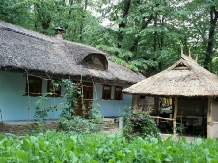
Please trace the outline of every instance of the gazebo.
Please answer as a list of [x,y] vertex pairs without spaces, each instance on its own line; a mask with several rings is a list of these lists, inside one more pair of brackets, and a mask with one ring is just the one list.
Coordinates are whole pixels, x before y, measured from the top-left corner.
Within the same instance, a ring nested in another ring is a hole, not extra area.
[[[205,123],[205,127],[207,132],[207,137],[214,138],[218,138],[218,103],[217,99],[218,95],[218,77],[214,74],[203,68],[204,67],[199,66],[196,60],[192,59],[190,55],[186,57],[183,53],[180,58],[177,62],[167,69],[157,74],[143,80],[123,90],[124,93],[135,95],[140,95],[158,97],[171,97],[173,100],[173,105],[172,109],[173,117],[168,119],[173,120],[174,135],[176,132],[176,118],[183,116],[182,118],[201,117],[202,123]],[[204,126],[204,124],[201,125]]]

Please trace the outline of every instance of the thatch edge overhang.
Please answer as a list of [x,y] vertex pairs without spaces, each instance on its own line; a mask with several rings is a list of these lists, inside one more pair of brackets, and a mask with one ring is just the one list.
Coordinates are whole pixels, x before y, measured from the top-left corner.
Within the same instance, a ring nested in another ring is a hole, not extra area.
[[127,82],[126,80],[122,80],[116,79],[110,80],[103,78],[92,76],[87,75],[87,76],[78,75],[60,74],[49,72],[41,71],[33,69],[25,69],[17,67],[5,66],[0,68],[0,71],[4,71],[18,73],[22,73],[23,75],[34,76],[44,79],[70,79],[73,81],[89,81],[96,82],[104,84],[116,84],[131,85],[135,83],[133,82]]
[[[196,61],[190,58],[183,55],[178,61],[167,69],[159,73],[141,81],[123,90],[123,93],[137,95],[155,96],[170,97],[218,97],[218,77],[214,74],[208,71],[202,67],[198,65]],[[187,69],[181,69],[174,70],[175,66],[182,64],[188,67]]]
[[[94,47],[93,47],[79,43],[62,40],[33,31],[24,28],[19,26],[4,22],[0,21],[0,70],[5,71],[13,72],[17,72],[36,76],[52,78],[58,78],[56,77],[65,78],[69,78],[78,80],[82,78],[84,80],[89,80],[98,81],[104,83],[124,84],[129,85],[133,84],[145,78],[142,74],[136,73],[125,67],[108,60],[108,54]],[[91,54],[95,54],[104,56],[107,60],[108,65],[108,69],[104,71],[95,70],[82,66],[81,64],[84,58]]]

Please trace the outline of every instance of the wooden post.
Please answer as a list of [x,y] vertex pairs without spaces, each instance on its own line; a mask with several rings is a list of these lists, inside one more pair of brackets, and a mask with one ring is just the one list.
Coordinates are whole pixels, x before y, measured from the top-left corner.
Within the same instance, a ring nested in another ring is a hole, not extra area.
[[133,110],[137,110],[138,108],[139,95],[135,94],[137,95],[132,95],[132,98]]
[[173,124],[173,134],[176,134],[176,119],[178,107],[178,101],[177,97],[175,97],[174,106],[175,106],[174,109],[175,107],[174,112],[174,116],[173,119],[174,117]]
[[156,96],[154,98],[154,104],[155,114],[159,114],[159,98],[160,97]]
[[208,97],[208,105],[207,118],[207,138],[211,137],[211,130],[210,132],[211,129],[210,124],[208,122],[212,122],[212,97]]

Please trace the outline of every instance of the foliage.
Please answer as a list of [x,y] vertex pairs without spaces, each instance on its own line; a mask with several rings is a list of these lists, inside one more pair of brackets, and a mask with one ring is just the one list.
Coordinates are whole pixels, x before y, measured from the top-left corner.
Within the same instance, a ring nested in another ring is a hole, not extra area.
[[[216,0],[204,1],[196,0],[192,1],[188,0],[164,0],[160,1],[146,0],[129,0],[111,1],[105,0],[101,1],[85,0],[69,0],[65,1],[61,0],[2,0],[0,6],[0,19],[9,22],[23,26],[30,29],[50,35],[54,35],[54,28],[60,26],[65,30],[64,39],[83,43],[97,47],[113,54],[112,60],[129,68],[135,71],[140,72],[149,76],[165,69],[174,63],[180,56],[180,45],[184,45],[184,54],[188,54],[189,48],[194,58],[198,57],[199,63],[212,72],[217,74],[217,62],[215,58],[218,56],[216,41],[217,41],[217,29],[218,9]],[[136,58],[141,57],[136,60],[128,60],[128,58]]]
[[82,34],[87,32],[86,29],[88,26],[92,26],[97,24],[97,20],[87,9],[88,7],[92,7],[92,2],[86,3],[87,0],[75,0],[77,1],[71,0],[66,1],[60,0],[13,0],[7,1],[9,0],[2,0],[0,6],[0,20],[23,26],[30,29],[46,34],[54,36],[54,28],[58,27],[62,27],[65,32],[64,38],[68,40],[86,43],[86,37]]
[[49,162],[60,163],[64,162],[85,163],[93,163],[108,162],[112,163],[119,162],[133,162],[138,163],[145,162],[149,163],[176,162],[182,162],[203,163],[207,162],[214,163],[218,161],[217,157],[218,145],[216,140],[212,139],[205,139],[197,138],[191,142],[187,142],[185,138],[180,139],[179,141],[175,141],[170,137],[164,141],[160,138],[148,137],[144,138],[140,137],[136,137],[128,142],[123,136],[112,134],[87,134],[89,135],[71,133],[55,132],[49,131],[44,134],[43,133],[33,136],[26,135],[25,137],[21,138],[14,136],[10,136],[0,135],[0,162],[4,163],[9,162],[35,163],[44,162]]
[[83,118],[79,116],[71,116],[73,117],[69,120],[65,120],[67,119],[60,121],[61,127],[64,131],[69,131],[67,132],[73,131],[79,133],[84,133],[97,132],[102,130],[102,128],[101,124],[95,122],[96,119],[93,119],[93,121],[88,119]]
[[47,100],[47,96],[52,95],[52,93],[47,93],[41,96],[40,97],[38,101],[36,102],[35,113],[34,118],[35,116],[36,120],[40,121],[44,121],[47,117],[49,112],[54,111],[52,110],[56,109],[57,106],[48,106],[44,107],[42,106],[45,102]]
[[65,120],[70,120],[72,116],[76,114],[76,110],[78,107],[78,103],[77,105],[78,98],[81,94],[81,91],[78,83],[74,83],[70,80],[69,79],[65,79],[64,81],[63,79],[64,89],[65,87],[65,92],[64,96],[66,97],[66,102],[61,104],[62,112],[60,116],[60,121]]
[[[159,1],[145,0],[139,1],[122,0],[118,2],[103,1],[97,5],[99,5],[99,13],[102,13],[102,17],[110,20],[110,26],[106,26],[112,30],[105,30],[108,34],[103,35],[109,39],[101,39],[104,40],[115,40],[111,43],[107,42],[107,46],[116,46],[131,52],[134,56],[132,57],[146,57],[151,64],[151,65],[142,62],[143,59],[137,60],[138,64],[135,64],[134,70],[145,73],[145,64],[148,68],[150,66],[154,67],[156,72],[160,71],[168,67],[178,59],[180,52],[180,45],[184,45],[184,54],[188,54],[189,48],[194,58],[198,56],[200,64],[205,65],[205,61],[209,62],[210,66],[208,70],[212,71],[217,70],[211,64],[213,59],[217,54],[215,41],[217,33],[216,23],[218,15],[217,4],[215,0],[205,2],[196,0],[196,1],[181,0],[177,1],[169,1],[167,0]],[[117,37],[114,37],[115,32]]]
[[127,112],[128,112],[124,118],[125,125],[123,131],[123,136],[127,138],[127,139],[131,139],[135,137],[136,136],[146,137],[148,136],[157,137],[159,132],[160,132],[156,125],[156,123],[152,120],[148,114],[138,112],[132,113],[131,114],[128,110]]
[[186,129],[188,128],[184,125],[186,124],[180,123],[175,123],[177,124],[176,127],[176,132],[179,134],[184,134]]
[[[71,131],[82,132],[87,131],[85,132],[97,131],[101,130],[101,124],[95,122],[101,121],[102,119],[100,112],[97,112],[96,109],[93,108],[94,113],[95,112],[94,116],[92,116],[92,113],[88,113],[90,118],[91,116],[92,118],[92,120],[88,119],[86,119],[85,115],[87,114],[85,111],[85,106],[83,102],[83,97],[81,93],[81,87],[80,83],[74,83],[70,80],[66,79],[67,80],[63,80],[64,85],[65,89],[65,96],[67,100],[67,102],[63,103],[61,106],[61,113],[59,121],[61,125],[62,129],[66,130],[67,131]],[[78,98],[81,98],[81,102],[83,111],[83,115],[81,116],[77,116],[76,114],[78,107]]]
[[[66,98],[65,102],[54,106],[50,105],[45,107],[45,103],[49,96],[50,96],[54,93],[50,92],[40,97],[40,99],[36,102],[35,113],[35,117],[38,122],[39,120],[39,130],[41,131],[45,125],[44,122],[46,119],[49,113],[53,111],[58,109],[61,110],[61,115],[60,113],[59,121],[61,129],[67,131],[86,132],[101,131],[102,127],[101,122],[102,124],[102,116],[100,113],[99,108],[92,108],[92,111],[90,112],[88,117],[93,118],[91,119],[87,119],[86,114],[87,114],[85,105],[84,104],[83,100],[83,96],[81,93],[81,84],[72,82],[70,79],[63,79],[61,84],[60,82],[53,83],[53,86],[57,88],[63,83],[65,90],[64,98]],[[81,99],[81,103],[83,111],[83,112],[82,116],[79,116],[75,113],[77,113],[77,109],[79,109],[78,104],[78,99]]]

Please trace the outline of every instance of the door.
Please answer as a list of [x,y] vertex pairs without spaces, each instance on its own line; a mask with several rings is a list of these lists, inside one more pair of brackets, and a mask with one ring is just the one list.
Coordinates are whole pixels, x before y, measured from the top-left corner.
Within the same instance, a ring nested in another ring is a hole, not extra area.
[[81,90],[83,97],[82,99],[82,96],[78,97],[78,109],[76,111],[76,115],[82,116],[86,118],[88,118],[90,114],[92,108],[93,92],[93,84],[91,83],[83,83],[83,85],[81,87],[82,90]]

